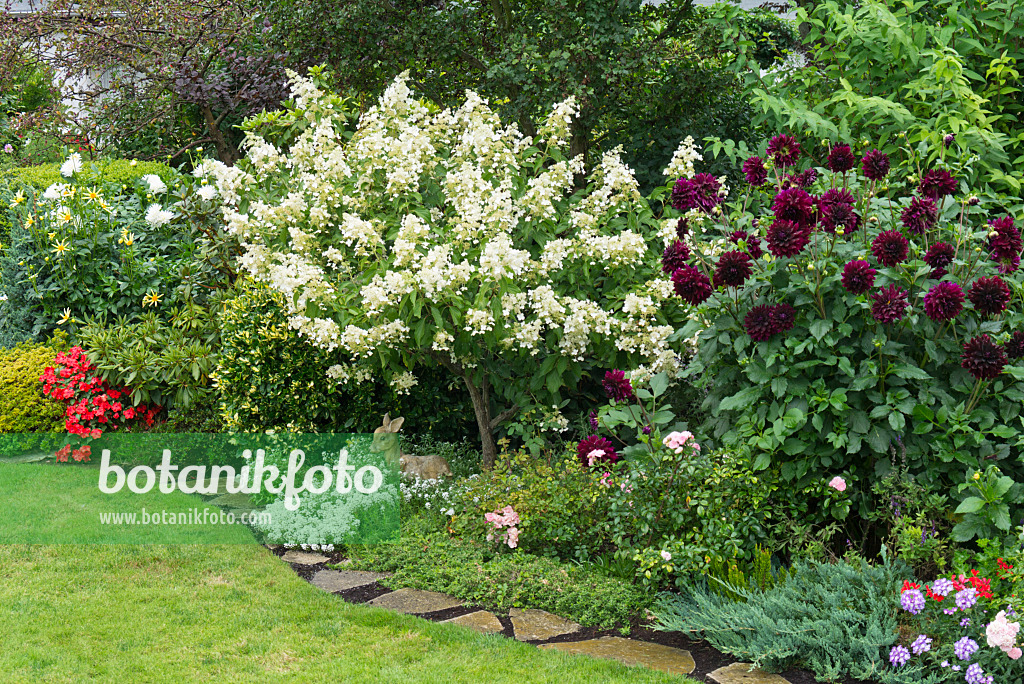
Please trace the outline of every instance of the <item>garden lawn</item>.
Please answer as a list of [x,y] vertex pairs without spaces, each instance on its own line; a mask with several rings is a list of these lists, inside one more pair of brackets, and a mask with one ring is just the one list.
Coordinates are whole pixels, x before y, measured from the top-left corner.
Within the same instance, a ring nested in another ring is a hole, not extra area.
[[[459,627],[437,624],[368,607],[351,605],[306,583],[263,547],[252,544],[217,545],[8,545],[0,547],[0,671],[5,682],[215,682],[219,684],[242,682],[679,682],[685,679],[614,663],[548,652],[501,637],[486,637]],[[54,495],[52,506],[66,506],[67,502]],[[70,485],[82,479],[68,470]]]

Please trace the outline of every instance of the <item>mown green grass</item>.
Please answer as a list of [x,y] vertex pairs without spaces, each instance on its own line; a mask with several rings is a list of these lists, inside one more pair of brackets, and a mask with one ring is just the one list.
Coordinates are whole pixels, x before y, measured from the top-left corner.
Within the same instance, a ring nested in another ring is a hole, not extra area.
[[[514,641],[368,607],[350,605],[307,584],[265,548],[252,544],[192,545],[19,545],[0,545],[0,680],[7,682],[116,682],[120,683],[245,682],[629,682],[680,682],[682,678],[608,662],[544,651]],[[70,505],[60,491],[40,492],[42,510]],[[81,477],[68,468],[68,486],[77,486]],[[47,477],[46,487],[59,486],[60,477]]]

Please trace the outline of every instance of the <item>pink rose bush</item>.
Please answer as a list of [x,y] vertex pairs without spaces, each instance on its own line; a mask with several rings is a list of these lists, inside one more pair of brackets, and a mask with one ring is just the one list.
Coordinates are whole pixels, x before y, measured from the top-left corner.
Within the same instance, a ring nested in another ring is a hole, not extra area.
[[[513,549],[517,547],[519,536],[521,532],[517,526],[520,522],[520,517],[511,505],[503,507],[505,509],[487,513],[484,515],[486,522],[494,526],[495,530],[501,530],[506,527],[502,533],[502,541]],[[488,533],[487,538],[488,541],[493,541],[495,532],[493,531]]]
[[1000,611],[995,618],[986,628],[987,643],[990,647],[998,648],[1008,655],[1011,659],[1016,660],[1020,658],[1022,653],[1021,649],[1015,645],[1020,628],[1020,622],[1008,622],[1005,611]]
[[847,488],[847,483],[841,476],[836,476],[829,481],[828,486],[840,492],[845,492]]

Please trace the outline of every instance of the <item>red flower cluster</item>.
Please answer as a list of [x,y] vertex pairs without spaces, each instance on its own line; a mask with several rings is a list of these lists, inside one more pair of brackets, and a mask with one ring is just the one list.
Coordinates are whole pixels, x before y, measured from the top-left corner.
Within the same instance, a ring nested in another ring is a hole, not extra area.
[[[84,437],[100,438],[104,429],[115,429],[135,421],[151,426],[160,410],[159,406],[125,406],[120,400],[130,394],[129,389],[111,387],[94,373],[95,369],[80,347],[74,347],[67,353],[60,353],[55,357],[54,366],[47,367],[40,379],[44,394],[67,404],[65,426],[69,433]],[[62,455],[58,452],[58,460],[66,461],[69,451],[75,460],[89,460],[89,450],[70,452],[70,446]]]
[[91,452],[91,448],[88,444],[72,450],[71,445],[66,445],[55,453],[56,460],[59,462],[67,462],[69,454],[75,462],[86,462],[90,460]]

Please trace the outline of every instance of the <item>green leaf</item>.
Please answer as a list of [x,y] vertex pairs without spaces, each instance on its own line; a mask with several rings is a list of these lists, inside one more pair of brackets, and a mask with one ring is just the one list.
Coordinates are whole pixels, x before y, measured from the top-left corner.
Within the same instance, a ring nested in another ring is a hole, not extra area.
[[906,364],[899,364],[892,367],[891,372],[900,377],[906,379],[927,380],[931,380],[932,378],[929,374],[917,367]]
[[754,460],[751,467],[755,471],[760,471],[765,469],[771,464],[771,456],[766,452],[760,452]]
[[879,425],[874,425],[868,435],[868,443],[875,452],[883,453],[888,450],[890,443],[890,436],[887,430]]
[[809,330],[816,340],[820,341],[832,328],[832,321],[821,319],[823,320],[818,320],[811,324]]
[[719,403],[719,409],[725,411],[731,411],[739,409],[749,408],[761,395],[761,389],[758,385],[746,388],[735,394],[725,398]]
[[651,392],[655,398],[660,396],[667,391],[669,384],[669,380],[666,373],[662,372],[657,374],[651,378],[650,383]]
[[985,505],[984,499],[977,497],[969,497],[962,502],[960,504],[954,512],[955,514],[976,513],[982,510]]

